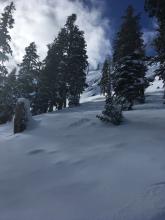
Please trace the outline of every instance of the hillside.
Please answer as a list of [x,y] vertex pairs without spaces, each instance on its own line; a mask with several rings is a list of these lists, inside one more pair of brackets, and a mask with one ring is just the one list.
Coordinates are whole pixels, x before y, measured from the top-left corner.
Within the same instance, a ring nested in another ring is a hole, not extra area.
[[[87,76],[87,83],[88,87],[83,94],[81,98],[81,102],[84,102],[93,100],[95,98],[99,98],[100,96],[100,89],[99,85],[98,85],[101,79],[102,71],[102,65],[99,66],[101,67],[97,70],[90,70]],[[159,64],[155,63],[154,63],[150,66],[149,64],[148,69],[146,76],[146,77],[150,82],[150,86],[148,87],[146,92],[158,91],[162,90],[163,86],[163,82],[157,77],[155,77],[155,70],[158,68]]]
[[112,125],[104,124],[96,118],[96,114],[100,113],[104,105],[103,98],[97,96],[93,96],[92,101],[84,103],[80,107],[35,117],[33,122],[27,131],[22,134],[13,135],[11,123],[0,127],[0,219],[5,220],[98,220],[106,219],[109,220],[165,220],[164,206],[165,202],[165,161],[164,157],[165,153],[164,141],[165,119],[165,111],[162,101],[162,89],[155,89],[152,85],[146,95],[147,97],[146,104],[135,106],[133,111],[124,113],[125,119],[123,124],[118,127]]

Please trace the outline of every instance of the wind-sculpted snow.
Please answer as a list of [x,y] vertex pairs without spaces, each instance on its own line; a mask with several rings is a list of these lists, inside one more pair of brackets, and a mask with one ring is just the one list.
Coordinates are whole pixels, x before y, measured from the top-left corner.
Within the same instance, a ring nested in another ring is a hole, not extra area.
[[147,93],[147,101],[145,105],[135,106],[133,111],[128,112],[124,112],[124,123],[120,126],[115,126],[103,123],[95,117],[102,111],[104,104],[103,99],[99,98],[84,104],[77,108],[62,110],[62,111],[35,117],[34,125],[22,134],[13,135],[11,123],[0,127],[0,220],[94,220],[164,220],[165,214],[164,210],[165,204],[165,147],[164,143],[165,139],[164,133],[165,129],[165,110],[162,104],[162,93]]

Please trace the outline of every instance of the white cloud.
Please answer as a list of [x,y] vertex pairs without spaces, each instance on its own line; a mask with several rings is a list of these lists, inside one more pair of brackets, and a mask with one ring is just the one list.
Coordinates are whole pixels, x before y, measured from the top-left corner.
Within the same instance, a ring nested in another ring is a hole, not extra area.
[[143,36],[144,42],[148,47],[150,47],[152,42],[153,42],[153,38],[154,39],[156,34],[155,30],[149,30],[145,29],[143,32]]
[[[94,66],[108,54],[111,52],[111,44],[108,37],[107,32],[109,32],[109,24],[108,20],[102,17],[102,13],[103,7],[99,4],[97,0],[91,0],[93,6],[90,9],[86,6],[85,6],[81,0],[27,0],[15,0],[14,2],[16,6],[15,19],[15,23],[14,28],[11,32],[12,39],[13,45],[12,45],[14,53],[13,55],[16,61],[20,62],[24,53],[24,48],[29,45],[30,42],[35,41],[38,47],[38,51],[42,59],[45,57],[47,50],[47,44],[51,43],[54,39],[60,29],[64,24],[67,17],[73,13],[77,13],[78,17],[77,23],[81,29],[85,31],[85,35],[87,43],[87,47],[89,59],[90,64]],[[0,0],[0,6],[4,6],[9,0],[4,1]]]

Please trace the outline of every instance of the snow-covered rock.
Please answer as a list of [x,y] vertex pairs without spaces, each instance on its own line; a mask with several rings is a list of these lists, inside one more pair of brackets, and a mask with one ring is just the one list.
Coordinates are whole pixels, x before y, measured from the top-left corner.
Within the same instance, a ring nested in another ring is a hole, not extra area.
[[29,100],[28,100],[24,98],[20,98],[20,100],[19,98],[16,104],[14,120],[14,133],[18,133],[22,132],[27,128],[28,124],[32,119],[32,118],[30,110],[30,104]]
[[26,114],[27,121],[31,121],[32,119],[32,115],[30,109],[30,103],[28,99],[24,98],[19,98],[17,102],[17,103],[21,104],[22,103],[24,105]]

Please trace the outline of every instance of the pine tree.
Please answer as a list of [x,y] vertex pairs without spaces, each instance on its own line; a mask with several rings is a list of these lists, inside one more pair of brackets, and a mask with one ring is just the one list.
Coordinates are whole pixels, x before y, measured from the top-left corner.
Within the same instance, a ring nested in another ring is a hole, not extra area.
[[11,37],[9,33],[9,30],[13,28],[14,21],[13,16],[13,12],[15,9],[14,3],[12,1],[11,4],[7,5],[4,9],[4,11],[1,15],[0,22],[0,112],[1,116],[0,119],[0,123],[4,123],[9,120],[11,119],[11,112],[12,106],[8,105],[10,104],[8,97],[7,87],[8,83],[7,76],[8,72],[6,66],[5,67],[5,62],[9,60],[9,56],[12,55],[12,51],[10,45]]
[[107,96],[111,95],[111,91],[112,77],[111,79],[112,75],[111,73],[112,67],[111,67],[112,65],[110,59],[111,58],[106,58],[105,62],[104,63],[102,71],[102,75],[101,80],[99,84],[101,91],[102,94],[105,95],[109,95]]
[[144,42],[143,42],[141,29],[139,23],[140,15],[134,15],[134,10],[132,6],[129,6],[126,11],[126,15],[122,17],[123,21],[120,30],[117,34],[117,36],[114,47],[114,53],[113,57],[114,65],[114,89],[117,95],[124,97],[129,104],[129,109],[131,109],[135,99],[139,98],[141,102],[144,102],[144,91],[146,82],[145,77],[146,68],[144,60],[145,60],[145,55]]
[[[161,0],[145,0],[145,8],[151,17],[156,17],[158,26],[157,31],[156,39],[155,37],[153,44],[157,52],[157,55],[154,60],[160,63],[159,67],[156,72],[164,82],[164,89],[165,87],[165,45],[164,47],[165,43],[165,2]],[[164,100],[165,98],[165,89],[164,91]]]
[[25,54],[23,58],[22,62],[19,66],[19,70],[18,81],[19,91],[20,97],[23,97],[29,99],[31,105],[32,111],[35,104],[36,95],[38,87],[39,76],[40,68],[40,64],[39,57],[37,54],[37,50],[36,45],[33,41],[29,46],[25,48]]
[[14,21],[13,16],[13,12],[15,9],[14,3],[12,1],[11,4],[5,7],[4,11],[1,16],[0,21],[0,83],[2,86],[4,82],[4,78],[5,78],[7,74],[7,70],[5,64],[6,60],[7,62],[9,58],[9,55],[12,55],[12,51],[10,46],[9,44],[11,40],[10,34],[9,33],[9,29],[12,29],[13,27]]
[[67,45],[66,32],[65,28],[62,28],[54,42],[48,46],[48,52],[46,57],[44,61],[44,65],[40,80],[40,98],[43,100],[45,108],[42,110],[51,112],[55,106],[59,110],[66,106],[67,92],[66,70],[66,55]]
[[88,64],[87,58],[86,44],[84,36],[84,32],[79,30],[79,28],[75,23],[77,18],[76,14],[72,14],[72,15],[68,17],[65,27],[66,28],[68,45],[67,46],[66,66],[67,76],[68,90],[69,102],[69,106],[75,106],[79,105],[80,96],[82,92],[83,92],[86,85],[86,71]]
[[44,100],[45,106],[44,110],[47,109],[47,111],[53,111],[55,106],[59,110],[66,106],[67,99],[69,99],[69,104],[70,106],[79,104],[80,95],[83,91],[86,85],[85,80],[86,82],[86,69],[88,64],[87,60],[86,49],[86,45],[84,37],[84,32],[80,31],[77,25],[75,25],[76,19],[76,15],[71,15],[73,16],[69,16],[65,25],[60,31],[57,37],[51,45],[49,45],[48,52],[45,61],[44,60],[45,65],[42,72],[41,82],[40,97]]

